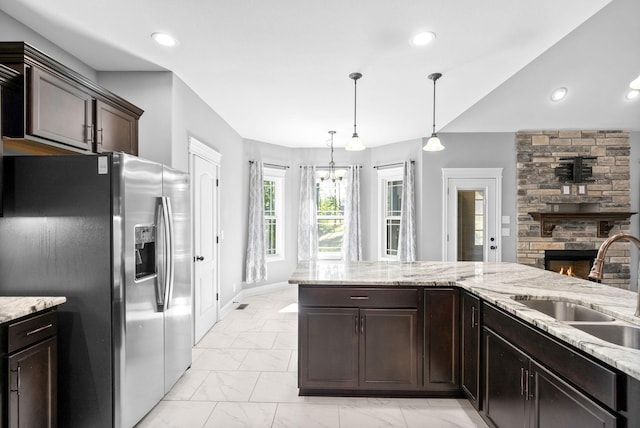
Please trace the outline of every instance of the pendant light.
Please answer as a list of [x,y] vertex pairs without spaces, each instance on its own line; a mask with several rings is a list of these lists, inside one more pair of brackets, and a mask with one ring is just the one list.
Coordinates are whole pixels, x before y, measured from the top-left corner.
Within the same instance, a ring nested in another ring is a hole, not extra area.
[[436,100],[436,81],[443,75],[440,73],[433,73],[428,76],[429,80],[433,80],[433,123],[432,134],[425,145],[423,147],[423,151],[442,151],[445,147],[441,143],[435,131],[435,122]]
[[361,78],[363,74],[356,72],[349,74],[349,78],[354,79],[354,131],[351,140],[345,148],[345,150],[352,151],[361,151],[365,149],[365,147],[360,140],[357,131],[356,127],[357,99],[357,80]]
[[334,149],[333,147],[334,141],[333,137],[336,131],[327,131],[330,135],[330,142],[329,140],[331,157],[330,156],[329,170],[328,174],[325,174],[320,177],[322,181],[329,179],[334,182],[337,180],[342,180],[344,175],[344,171],[336,171],[335,167],[334,156],[333,158],[334,153]]

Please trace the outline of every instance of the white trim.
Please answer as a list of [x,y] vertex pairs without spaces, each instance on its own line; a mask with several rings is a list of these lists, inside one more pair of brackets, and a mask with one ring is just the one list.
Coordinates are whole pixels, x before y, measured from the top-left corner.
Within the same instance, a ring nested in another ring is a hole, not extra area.
[[378,188],[377,215],[377,244],[376,253],[378,260],[387,261],[399,260],[397,256],[394,257],[386,255],[386,245],[385,241],[386,233],[386,226],[384,222],[385,217],[386,195],[386,187],[384,184],[391,179],[398,179],[403,181],[403,166],[381,169],[377,169],[377,184]]
[[[194,177],[192,173],[194,170],[194,163],[195,155],[214,165],[216,170],[216,180],[218,183],[221,164],[221,154],[190,135],[189,138],[189,166],[191,201],[191,228],[192,254],[195,254],[195,225],[193,220],[195,205],[195,193]],[[191,263],[192,315],[192,342],[195,342],[195,311],[195,291],[194,287],[195,273],[195,264]],[[216,224],[214,227],[216,236],[220,236],[220,226],[221,222],[220,213],[220,187],[218,184],[215,189],[215,196]],[[221,275],[220,272],[220,254],[222,247],[221,242],[216,249],[216,288],[215,290],[216,296],[220,296]],[[217,298],[215,303],[216,307],[216,322],[221,319],[221,311],[219,298]]]
[[192,154],[197,155],[219,166],[221,162],[221,154],[212,148],[203,143],[192,136],[189,136],[189,153]]
[[495,236],[497,248],[496,251],[496,261],[502,261],[502,240],[501,229],[502,207],[502,174],[503,168],[442,168],[442,182],[443,186],[442,193],[442,205],[443,209],[442,222],[442,261],[447,260],[448,242],[447,238],[448,216],[448,193],[451,179],[494,179],[496,194],[493,208],[495,211]]
[[285,176],[286,170],[281,168],[265,167],[263,173],[263,180],[275,181],[276,190],[276,221],[277,226],[276,233],[276,254],[266,256],[267,263],[281,261],[285,259],[286,250],[285,246],[286,238],[285,236],[286,232],[285,227],[286,223],[285,212],[285,205],[286,189]]

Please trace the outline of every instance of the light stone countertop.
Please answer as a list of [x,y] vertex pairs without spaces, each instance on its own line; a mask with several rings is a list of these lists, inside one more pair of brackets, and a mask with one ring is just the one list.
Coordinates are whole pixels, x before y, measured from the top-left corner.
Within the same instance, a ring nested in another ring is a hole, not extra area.
[[567,343],[635,378],[640,380],[640,350],[620,346],[601,340],[570,325],[527,307],[512,298],[531,299],[539,298],[577,303],[610,315],[619,320],[640,326],[640,319],[634,316],[637,299],[637,293],[585,280],[574,278],[537,268],[514,263],[450,262],[356,262],[316,261],[318,262],[300,262],[289,280],[291,284],[395,286],[458,286],[495,305]]
[[44,310],[67,302],[65,297],[52,297],[48,296],[42,297],[41,296],[35,297],[6,297],[0,296],[0,323],[9,322],[18,318]]

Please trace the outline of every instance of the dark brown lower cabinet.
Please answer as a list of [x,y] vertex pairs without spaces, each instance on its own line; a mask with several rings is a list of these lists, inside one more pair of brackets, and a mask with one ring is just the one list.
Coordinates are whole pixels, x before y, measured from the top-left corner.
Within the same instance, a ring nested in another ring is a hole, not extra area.
[[9,428],[44,427],[56,427],[57,409],[56,395],[57,369],[57,340],[55,336],[10,356],[8,360],[10,383],[8,414]]
[[359,333],[358,328],[359,312],[358,308],[338,308],[316,307],[306,308],[302,307],[299,312],[299,386],[301,390],[309,388],[316,389],[354,389],[358,388],[359,368],[358,352]]
[[426,289],[424,298],[425,306],[424,314],[425,318],[424,325],[425,332],[424,373],[424,388],[430,391],[459,391],[460,387],[459,381],[460,373],[460,352],[459,289],[445,288],[443,289]]
[[460,328],[461,336],[461,371],[460,382],[461,388],[472,405],[478,410],[481,408],[481,375],[481,368],[480,364],[481,358],[480,346],[481,342],[480,311],[481,306],[478,298],[465,291],[461,291],[461,324]]
[[494,427],[514,428],[518,427],[553,428],[615,428],[619,426],[617,416],[534,360],[490,329],[485,327],[483,334],[485,349],[485,376],[484,411],[485,419]]
[[317,286],[299,288],[299,365],[298,376],[301,395],[316,393],[328,394],[349,392],[354,394],[379,391],[415,391],[420,388],[421,362],[422,349],[420,345],[419,308],[418,289],[395,289]]
[[330,390],[374,390],[415,389],[418,383],[418,309],[369,309],[347,308],[301,308],[299,315],[300,342],[299,371],[299,382],[301,390],[313,389]]
[[57,313],[54,309],[23,317],[0,325],[1,356],[0,365],[3,369],[1,378],[0,395],[2,399],[0,423],[2,427],[17,428],[56,428],[57,421]]

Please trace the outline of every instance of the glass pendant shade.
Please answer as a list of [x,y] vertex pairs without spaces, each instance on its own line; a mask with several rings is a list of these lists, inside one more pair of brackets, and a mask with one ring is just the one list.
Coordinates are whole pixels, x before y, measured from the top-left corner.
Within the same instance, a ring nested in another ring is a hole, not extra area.
[[365,147],[360,140],[357,134],[358,133],[354,133],[351,139],[348,144],[345,148],[345,150],[350,151],[361,151],[365,149]]
[[439,139],[435,133],[427,140],[427,141],[425,145],[423,146],[423,150],[431,152],[444,150],[445,148],[441,143],[440,139]]

